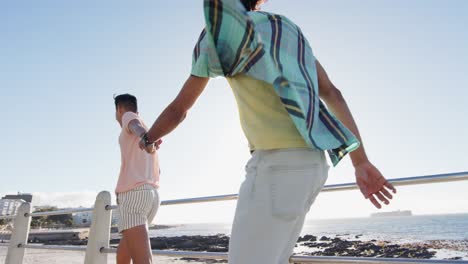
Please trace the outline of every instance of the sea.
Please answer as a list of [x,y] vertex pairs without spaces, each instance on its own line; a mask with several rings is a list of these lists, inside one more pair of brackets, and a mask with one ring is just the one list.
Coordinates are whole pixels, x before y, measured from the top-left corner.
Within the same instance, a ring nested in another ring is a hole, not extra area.
[[[434,241],[442,241],[446,244],[454,246],[444,249],[438,249],[436,258],[441,259],[453,257],[461,257],[468,260],[468,214],[450,214],[448,215],[424,215],[381,217],[356,218],[342,219],[312,220],[306,221],[303,229],[301,235],[311,234],[320,238],[321,236],[334,237],[338,236],[344,239],[367,241],[373,240],[382,241],[388,241],[392,243],[402,244],[407,243],[434,243]],[[213,235],[222,234],[229,235],[231,227],[230,223],[202,223],[198,224],[191,224],[181,225],[168,229],[154,230],[150,230],[150,236],[155,237],[165,236],[168,237],[174,236]]]

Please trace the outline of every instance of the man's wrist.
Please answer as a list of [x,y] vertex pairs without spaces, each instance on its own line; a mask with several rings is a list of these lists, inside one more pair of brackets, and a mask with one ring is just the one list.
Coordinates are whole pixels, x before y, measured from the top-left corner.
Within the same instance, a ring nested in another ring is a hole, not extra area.
[[356,167],[362,164],[369,162],[369,161],[366,154],[365,153],[362,149],[359,149],[354,152],[350,153],[351,160],[354,167]]
[[353,166],[356,167],[360,166],[361,165],[369,162],[370,161],[366,158],[363,159],[355,160],[352,161]]
[[148,133],[146,132],[141,135],[141,140],[144,142],[145,146],[146,147],[154,143],[150,141],[149,138]]

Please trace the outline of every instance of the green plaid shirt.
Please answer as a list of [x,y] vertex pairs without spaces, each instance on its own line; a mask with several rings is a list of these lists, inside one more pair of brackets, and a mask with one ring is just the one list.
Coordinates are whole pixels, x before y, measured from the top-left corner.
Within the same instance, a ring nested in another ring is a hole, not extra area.
[[193,75],[203,77],[215,77],[219,76],[232,77],[238,74],[245,74],[256,79],[264,81],[272,85],[301,135],[309,146],[322,150],[327,150],[334,166],[347,154],[359,147],[359,141],[333,114],[329,112],[318,96],[318,81],[315,60],[311,47],[298,26],[284,16],[263,12],[247,12],[239,0],[204,0],[204,9],[206,21],[206,28],[202,32],[194,50],[192,71]]

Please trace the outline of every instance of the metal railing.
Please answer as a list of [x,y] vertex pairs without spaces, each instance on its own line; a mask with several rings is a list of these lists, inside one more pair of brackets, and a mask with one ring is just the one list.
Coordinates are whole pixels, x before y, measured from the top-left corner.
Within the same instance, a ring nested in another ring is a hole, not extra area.
[[[111,204],[111,197],[109,192],[104,191],[98,194],[94,208],[83,208],[45,212],[32,213],[30,203],[22,203],[16,216],[1,216],[0,219],[15,219],[14,224],[14,229],[11,236],[9,244],[0,244],[0,246],[8,246],[8,250],[6,260],[6,264],[20,264],[23,260],[25,249],[61,250],[72,251],[86,251],[84,264],[103,264],[107,263],[107,254],[116,252],[116,249],[110,247],[109,243],[110,233],[111,211],[117,208]],[[35,245],[28,244],[28,239],[31,217],[68,214],[93,211],[92,223],[87,246],[69,246]],[[358,257],[339,257],[305,256],[293,255],[290,260],[291,263],[332,263],[336,264],[345,263],[359,263],[376,264],[385,263],[389,264],[420,263],[445,263],[468,264],[468,261],[452,260],[430,260],[397,258],[397,259]],[[468,172],[453,173],[433,175],[392,179],[388,181],[396,186],[403,186],[434,183],[464,181],[468,181]],[[188,258],[227,260],[227,253],[209,252],[198,252],[176,251],[152,250],[153,255]],[[162,201],[161,205],[165,206],[169,205],[188,204],[234,200],[237,199],[237,194],[224,195]],[[321,192],[329,192],[353,190],[358,188],[355,183],[325,185]],[[101,230],[108,230],[105,232],[97,232]]]

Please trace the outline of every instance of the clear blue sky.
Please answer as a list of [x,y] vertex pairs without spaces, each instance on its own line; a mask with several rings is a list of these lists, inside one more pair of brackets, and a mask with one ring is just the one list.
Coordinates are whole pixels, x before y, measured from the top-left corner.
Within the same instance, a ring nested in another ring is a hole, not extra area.
[[[0,194],[19,191],[36,193],[38,204],[52,203],[64,206],[92,204],[96,191],[114,189],[119,169],[118,125],[114,119],[113,94],[130,92],[139,98],[141,116],[150,124],[178,92],[190,71],[193,46],[203,26],[202,0],[180,1],[81,1],[77,2],[44,0],[40,1],[11,1],[3,3],[0,9],[0,83],[3,118],[0,133]],[[263,9],[286,15],[302,27],[320,61],[346,97],[360,128],[370,158],[388,178],[392,178],[468,170],[468,123],[466,119],[468,112],[468,0],[360,1],[270,0]],[[243,167],[249,156],[246,141],[240,128],[235,101],[225,79],[214,79],[186,120],[174,133],[167,137],[160,151],[163,199],[179,198],[236,192],[244,176]],[[468,182],[400,188],[400,194],[386,210],[411,209],[417,213],[468,212]],[[366,215],[375,209],[356,192],[321,195],[310,216],[319,218]],[[207,221],[230,221],[234,207],[233,201],[220,204],[163,208],[159,217],[161,222]],[[328,184],[353,181],[353,170],[347,160],[330,172]]]

